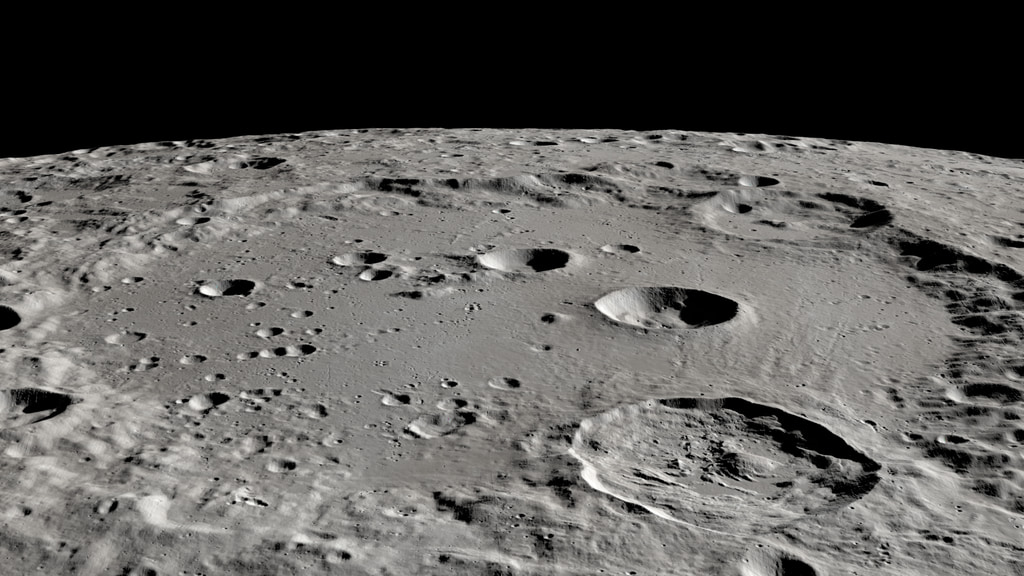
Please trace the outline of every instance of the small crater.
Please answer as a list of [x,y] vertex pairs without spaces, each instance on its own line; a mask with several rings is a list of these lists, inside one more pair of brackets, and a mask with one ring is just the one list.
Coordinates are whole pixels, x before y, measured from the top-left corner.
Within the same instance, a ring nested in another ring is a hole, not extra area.
[[278,458],[270,461],[267,466],[267,470],[274,473],[283,473],[293,471],[297,468],[298,463],[294,460],[286,458]]
[[0,390],[0,428],[10,428],[42,421],[52,418],[64,412],[73,401],[72,396],[35,388],[19,388],[17,389]]
[[443,399],[437,402],[436,405],[438,409],[446,411],[451,411],[460,409],[465,407],[469,404],[466,400],[460,399],[451,398],[447,399]]
[[593,303],[602,314],[615,321],[645,328],[697,328],[715,325],[731,320],[738,314],[739,306],[737,302],[725,297],[699,290],[671,287],[632,287],[611,292]]
[[753,208],[749,204],[741,203],[736,203],[734,204],[728,203],[723,204],[723,208],[728,212],[739,214],[745,214],[751,212]]
[[380,263],[387,259],[387,255],[382,253],[370,251],[355,252],[338,255],[332,258],[331,262],[336,265],[341,266],[355,266],[370,265]]
[[386,279],[393,275],[392,271],[383,269],[370,268],[365,270],[359,274],[358,279],[365,281],[378,281]]
[[436,438],[450,434],[467,425],[473,423],[476,419],[474,413],[461,411],[447,411],[440,414],[428,414],[418,417],[407,426],[405,431],[415,437],[422,438]]
[[601,250],[608,253],[619,254],[633,254],[638,253],[642,250],[635,245],[625,244],[608,244],[601,247]]
[[118,507],[118,500],[115,498],[105,498],[99,502],[95,508],[95,510],[98,514],[105,515],[115,511]]
[[231,280],[219,280],[204,282],[197,290],[199,294],[209,297],[232,296],[249,296],[256,287],[255,282],[249,280],[239,279]]
[[278,327],[265,327],[257,330],[255,334],[260,338],[267,339],[283,334],[286,331],[282,328]]
[[184,217],[176,219],[175,223],[182,226],[194,226],[206,223],[210,221],[210,218],[206,217]]
[[779,184],[779,180],[769,177],[744,175],[739,178],[738,184],[742,186],[753,187],[767,187]]
[[312,419],[321,419],[327,417],[329,413],[327,406],[321,403],[316,404],[303,409],[303,414]]
[[382,392],[381,404],[388,406],[402,406],[409,405],[411,401],[411,396],[407,394],[395,394],[388,392]]
[[537,272],[543,272],[563,268],[570,262],[571,255],[565,251],[554,249],[506,249],[482,254],[477,257],[478,262],[485,267],[505,272],[516,272],[527,268]]
[[818,197],[831,202],[858,209],[868,212],[872,212],[884,209],[885,207],[876,201],[866,198],[857,197],[845,194],[829,192],[818,194]]
[[112,334],[105,337],[104,340],[108,344],[124,346],[136,343],[146,338],[147,334],[140,332],[124,331]]
[[494,389],[508,391],[520,388],[522,384],[518,379],[507,377],[492,378],[488,382],[488,386]]
[[11,197],[21,203],[26,203],[32,200],[33,196],[25,191],[17,190],[8,191],[0,192],[3,196],[7,197]]
[[231,397],[226,394],[219,392],[210,392],[194,395],[188,401],[188,406],[193,410],[200,412],[204,412],[209,410],[228,401]]
[[778,550],[759,548],[754,548],[743,559],[739,567],[740,576],[817,576],[818,572],[810,564],[790,553]]
[[258,356],[263,358],[284,357],[299,357],[311,354],[317,350],[315,346],[307,344],[296,346],[292,345],[276,347],[272,349],[263,349],[258,352]]
[[262,401],[268,401],[273,398],[281,396],[284,392],[284,390],[279,388],[257,388],[244,391],[239,394],[239,397],[244,400],[254,399],[258,399]]
[[159,367],[159,357],[147,357],[139,359],[138,363],[130,366],[129,369],[133,371],[139,372],[151,370]]

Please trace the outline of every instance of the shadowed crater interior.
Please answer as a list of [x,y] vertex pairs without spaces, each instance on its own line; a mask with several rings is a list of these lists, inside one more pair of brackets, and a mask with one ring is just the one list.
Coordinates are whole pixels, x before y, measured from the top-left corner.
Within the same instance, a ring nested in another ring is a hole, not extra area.
[[746,175],[739,178],[738,182],[741,186],[758,187],[770,187],[779,184],[779,180],[771,177]]
[[20,315],[13,309],[7,306],[0,305],[0,330],[8,330],[18,325],[21,321]]
[[0,427],[9,428],[42,421],[60,415],[72,402],[72,398],[64,394],[33,388],[19,388],[15,389],[0,390]]
[[811,452],[860,463],[867,471],[877,471],[880,465],[851,447],[846,442],[823,426],[801,417],[770,406],[759,404],[739,397],[729,397],[720,399],[692,398],[677,398],[660,400],[660,404],[672,409],[708,412],[728,410],[739,415],[748,422],[771,422],[777,426],[768,427],[758,424],[747,428],[772,437],[787,454],[804,455]]

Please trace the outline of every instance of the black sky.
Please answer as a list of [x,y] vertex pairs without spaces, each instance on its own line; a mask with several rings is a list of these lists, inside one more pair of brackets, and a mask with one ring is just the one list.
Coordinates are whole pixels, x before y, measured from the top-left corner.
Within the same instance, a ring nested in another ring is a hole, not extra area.
[[666,42],[622,48],[610,41],[602,51],[567,45],[551,49],[510,47],[474,60],[468,47],[450,43],[427,48],[409,47],[401,59],[364,52],[356,41],[321,53],[310,47],[253,58],[251,49],[186,59],[169,49],[154,52],[142,67],[128,59],[94,60],[50,73],[32,63],[8,69],[7,116],[0,127],[0,157],[46,154],[107,145],[330,129],[386,127],[437,127],[669,129],[757,133],[873,141],[965,151],[1024,159],[1017,100],[1005,74],[991,74],[977,66],[959,67],[944,59],[923,60],[915,54],[849,51],[833,54],[754,43],[739,53],[716,47],[666,46]]

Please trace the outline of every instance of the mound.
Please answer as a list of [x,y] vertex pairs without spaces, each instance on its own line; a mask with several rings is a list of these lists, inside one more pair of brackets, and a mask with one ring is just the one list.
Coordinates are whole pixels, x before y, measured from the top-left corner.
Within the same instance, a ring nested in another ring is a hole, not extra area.
[[738,303],[728,298],[699,290],[671,287],[632,287],[612,292],[597,300],[594,305],[601,313],[615,321],[645,328],[697,328],[723,323],[735,317],[738,312]]
[[870,491],[877,482],[880,465],[819,424],[770,406],[735,397],[721,399],[677,398],[624,406],[583,421],[573,440],[571,453],[583,463],[583,478],[591,487],[628,502],[637,504],[662,517],[714,531],[734,533],[756,533],[809,512],[856,500]]

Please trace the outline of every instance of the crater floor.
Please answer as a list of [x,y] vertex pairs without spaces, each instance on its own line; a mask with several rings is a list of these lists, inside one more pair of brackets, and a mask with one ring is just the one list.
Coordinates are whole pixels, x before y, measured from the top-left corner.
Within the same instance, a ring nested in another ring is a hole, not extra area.
[[1008,574],[1023,571],[1024,313],[1024,168],[1017,162],[958,152],[807,138],[689,132],[442,130],[334,131],[138,144],[0,161],[0,375],[0,512],[4,517],[0,549],[11,574],[714,574],[772,576],[799,574]]

